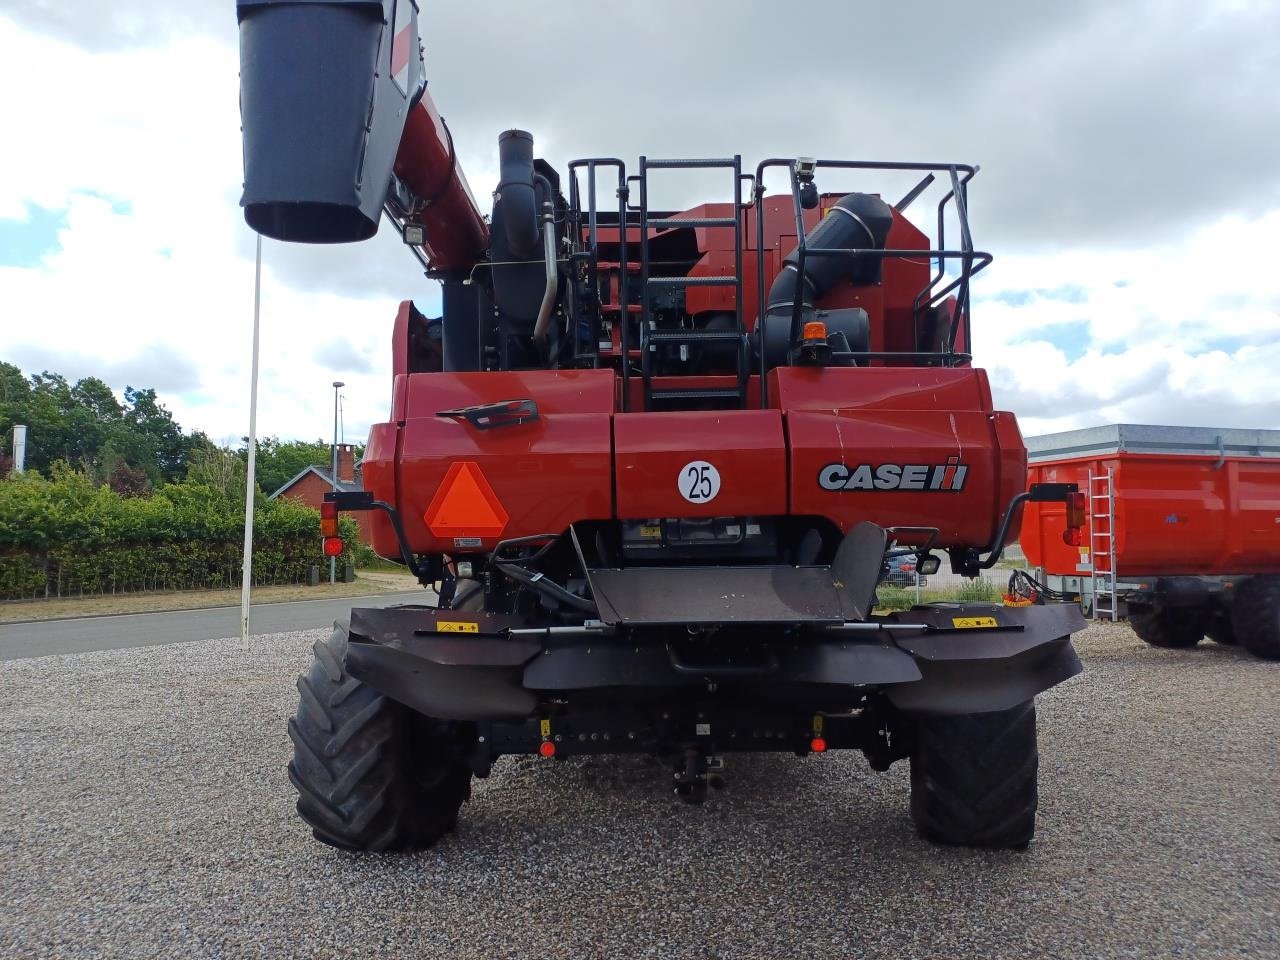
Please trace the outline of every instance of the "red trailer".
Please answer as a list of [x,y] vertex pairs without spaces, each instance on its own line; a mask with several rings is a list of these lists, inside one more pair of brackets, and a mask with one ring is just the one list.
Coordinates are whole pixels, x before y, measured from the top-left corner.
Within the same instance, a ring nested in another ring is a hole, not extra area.
[[1042,581],[1051,589],[1074,595],[1097,614],[1115,619],[1124,612],[1143,641],[1159,646],[1192,646],[1206,635],[1220,642],[1241,642],[1260,657],[1280,659],[1280,430],[1249,430],[1120,424],[1028,438],[1029,482],[1075,482],[1086,492],[1089,525],[1078,534],[1067,533],[1065,504],[1027,504],[1020,541],[1028,559],[1042,571]]

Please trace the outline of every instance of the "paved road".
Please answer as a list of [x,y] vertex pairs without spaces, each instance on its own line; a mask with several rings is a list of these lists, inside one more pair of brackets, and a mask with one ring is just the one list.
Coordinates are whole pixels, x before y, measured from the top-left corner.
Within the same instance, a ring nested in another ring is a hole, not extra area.
[[[0,661],[58,654],[67,654],[238,636],[240,629],[240,607],[236,606],[177,611],[91,617],[0,625]],[[360,598],[352,597],[262,604],[251,606],[250,631],[253,635],[312,629],[329,625],[333,620],[345,617],[352,606],[383,607],[401,603],[426,602],[428,593],[416,590],[408,593],[390,593]]]

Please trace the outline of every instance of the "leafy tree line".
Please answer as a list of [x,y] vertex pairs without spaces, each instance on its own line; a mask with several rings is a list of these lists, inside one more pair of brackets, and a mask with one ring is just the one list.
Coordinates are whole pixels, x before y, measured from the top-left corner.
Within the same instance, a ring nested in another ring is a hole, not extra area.
[[[201,432],[186,434],[151,389],[125,388],[123,404],[103,381],[92,377],[73,382],[49,372],[26,377],[15,365],[0,363],[0,600],[146,590],[233,586],[240,582],[247,450],[219,447]],[[270,501],[265,497],[310,463],[328,463],[331,448],[323,442],[282,441],[273,436],[259,443],[255,502],[254,581],[260,584],[304,581],[313,565],[322,564],[318,511],[289,500]],[[10,473],[13,424],[29,425],[25,474]],[[346,548],[342,560],[366,560],[370,552],[359,543],[354,521],[343,517],[341,529]]]
[[[125,386],[123,404],[103,380],[90,376],[72,383],[62,375],[48,371],[28,377],[16,366],[0,361],[0,477],[8,473],[12,463],[12,429],[15,424],[28,425],[26,468],[51,478],[54,463],[61,462],[127,496],[144,496],[164,484],[184,480],[195,465],[208,469],[210,461],[231,451],[243,462],[247,460],[247,437],[235,451],[218,447],[201,431],[186,433],[159,400],[155,390]],[[258,440],[255,468],[257,487],[271,494],[308,465],[331,463],[331,446],[325,441],[282,440],[273,436]]]

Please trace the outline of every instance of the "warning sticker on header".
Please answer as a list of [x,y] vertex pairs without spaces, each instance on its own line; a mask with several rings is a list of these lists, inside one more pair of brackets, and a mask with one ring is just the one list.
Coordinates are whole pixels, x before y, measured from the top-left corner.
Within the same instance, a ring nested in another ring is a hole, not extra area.
[[436,628],[437,632],[479,633],[478,622],[452,621],[443,621],[437,621]]
[[998,622],[994,617],[988,616],[980,616],[978,617],[956,617],[952,618],[953,627],[959,629],[967,629],[994,628],[998,626]]

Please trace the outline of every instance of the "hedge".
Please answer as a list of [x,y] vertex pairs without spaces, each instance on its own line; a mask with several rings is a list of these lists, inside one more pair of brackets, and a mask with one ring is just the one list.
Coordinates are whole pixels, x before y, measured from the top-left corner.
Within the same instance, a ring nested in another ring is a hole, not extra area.
[[[58,469],[51,480],[35,474],[16,475],[0,481],[0,600],[138,591],[228,587],[240,584],[243,541],[243,501],[201,483],[169,484],[150,497],[125,497],[68,469]],[[326,564],[320,547],[319,516],[316,510],[286,499],[270,501],[260,497],[255,504],[253,580],[257,585],[304,582],[312,566]],[[340,525],[345,549],[340,562],[352,561],[360,546],[354,521],[344,517]]]

